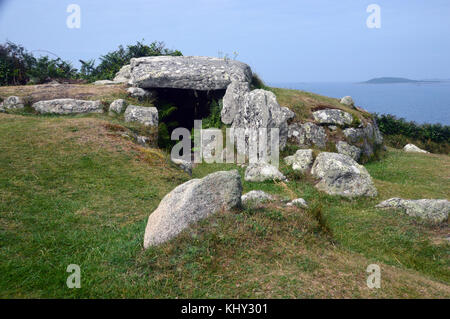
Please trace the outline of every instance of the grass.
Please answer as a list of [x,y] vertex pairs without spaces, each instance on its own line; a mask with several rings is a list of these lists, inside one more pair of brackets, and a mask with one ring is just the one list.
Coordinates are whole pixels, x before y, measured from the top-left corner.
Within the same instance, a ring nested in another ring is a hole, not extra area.
[[[450,191],[450,161],[447,155],[410,154],[389,148],[384,160],[366,165],[379,191],[378,198],[350,200],[317,192],[310,176],[293,173],[280,161],[280,169],[291,177],[288,183],[252,183],[243,181],[244,193],[258,188],[274,195],[275,201],[228,212],[220,212],[186,230],[175,239],[161,246],[143,250],[142,243],[147,217],[158,205],[163,196],[190,177],[167,162],[168,154],[158,149],[142,149],[121,136],[120,118],[103,115],[77,116],[40,116],[0,114],[0,271],[0,297],[27,298],[223,298],[427,298],[450,297],[449,242],[444,239],[449,233],[448,225],[434,226],[397,212],[378,210],[373,207],[380,201],[395,196],[407,198],[447,198]],[[370,290],[366,284],[366,267],[373,263],[380,265],[382,273],[381,289]],[[218,170],[236,169],[232,164],[200,164],[193,169],[193,178],[199,178]],[[81,268],[81,289],[67,289],[68,264],[78,264]],[[284,202],[296,196],[305,198],[311,208],[307,210],[286,206]],[[238,168],[243,176],[244,169]]]

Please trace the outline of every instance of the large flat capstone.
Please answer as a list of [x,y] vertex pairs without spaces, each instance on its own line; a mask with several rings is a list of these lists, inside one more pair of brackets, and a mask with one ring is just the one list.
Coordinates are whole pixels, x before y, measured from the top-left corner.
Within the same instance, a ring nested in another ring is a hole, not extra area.
[[179,56],[175,57],[169,56],[159,56],[155,57],[144,57],[131,59],[130,84],[137,87],[144,88],[170,88],[200,90],[225,90],[232,81],[243,82],[250,82],[252,77],[252,72],[250,67],[246,64],[238,61],[220,58],[195,56]]

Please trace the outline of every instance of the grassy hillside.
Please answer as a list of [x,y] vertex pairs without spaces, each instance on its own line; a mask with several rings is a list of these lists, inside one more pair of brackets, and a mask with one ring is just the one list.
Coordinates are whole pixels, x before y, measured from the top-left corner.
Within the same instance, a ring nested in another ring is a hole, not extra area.
[[[107,120],[101,116],[75,117],[37,117],[1,114],[0,119],[0,251],[0,297],[450,297],[448,243],[443,238],[449,228],[428,225],[397,213],[374,210],[373,205],[380,200],[394,196],[443,198],[449,194],[450,161],[446,155],[412,155],[390,150],[385,160],[367,165],[380,192],[379,199],[350,200],[325,195],[316,191],[305,177],[292,175],[285,166],[281,169],[292,176],[287,185],[268,183],[244,183],[244,191],[263,189],[277,196],[280,200],[272,204],[228,213],[223,212],[197,225],[172,242],[146,251],[142,250],[142,241],[147,217],[157,206],[161,198],[175,186],[187,180],[188,176],[170,165],[165,154],[152,156],[107,129]],[[382,267],[382,289],[374,291],[366,288],[366,266],[375,262]],[[71,290],[65,286],[67,264],[80,264],[82,271],[82,288]],[[308,211],[285,207],[281,200],[296,195],[304,197],[314,209]],[[233,169],[234,165],[201,165],[194,169],[194,176],[199,177],[219,169]],[[320,209],[328,221],[321,226],[313,216]]]
[[[450,287],[448,225],[434,226],[399,213],[373,209],[379,201],[396,196],[408,198],[446,198],[450,192],[450,158],[445,155],[409,154],[390,148],[384,159],[366,165],[379,191],[378,198],[353,200],[327,195],[316,191],[309,176],[302,176],[283,165],[279,168],[290,178],[288,183],[243,183],[244,192],[259,188],[276,196],[275,202],[228,212],[221,212],[187,230],[174,240],[159,247],[143,250],[142,244],[147,217],[158,205],[163,196],[176,186],[190,179],[188,175],[170,164],[168,154],[156,149],[146,150],[123,138],[115,128],[122,123],[120,119],[101,115],[75,116],[41,116],[0,114],[0,297],[124,298],[201,297],[310,298],[367,297],[450,298]],[[281,104],[292,105],[296,114],[305,114],[316,105],[338,101],[304,92],[276,89]],[[382,273],[382,289],[368,290],[366,267],[373,263],[380,265]],[[77,263],[81,268],[81,289],[68,289],[66,266]],[[235,169],[231,164],[203,164],[194,168],[193,177],[201,177],[213,171]],[[284,200],[302,196],[311,205],[309,210],[286,207]],[[103,98],[109,100],[124,93],[120,89]]]

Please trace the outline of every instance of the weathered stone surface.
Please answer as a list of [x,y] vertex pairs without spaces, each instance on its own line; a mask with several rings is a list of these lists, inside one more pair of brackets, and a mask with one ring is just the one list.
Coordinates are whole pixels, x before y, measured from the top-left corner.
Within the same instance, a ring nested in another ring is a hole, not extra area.
[[383,139],[376,122],[372,122],[374,123],[369,123],[365,126],[360,128],[348,128],[343,131],[346,138],[347,142],[361,149],[364,155],[369,158],[374,154],[374,148],[383,145]]
[[189,56],[160,56],[156,57],[147,57],[131,59],[131,81],[132,85],[143,88],[172,88],[202,90],[215,90],[226,89],[231,82],[251,82],[252,74],[250,67],[242,62],[231,60],[211,57]]
[[124,116],[126,122],[137,122],[142,124],[146,126],[158,126],[158,110],[154,107],[145,107],[139,106],[129,105],[126,109]]
[[284,160],[288,165],[292,165],[293,170],[298,170],[302,172],[303,173],[307,172],[311,167],[314,161],[313,152],[311,149],[301,149],[303,150],[298,150],[294,155],[290,156],[284,158]]
[[318,155],[311,170],[312,175],[320,180],[316,185],[316,188],[325,192],[331,195],[339,195],[348,197],[363,196],[377,196],[377,191],[367,170],[351,158],[345,155],[336,153],[323,152]]
[[136,143],[142,146],[144,146],[144,147],[149,145],[150,139],[150,138],[146,136],[136,135]]
[[116,74],[114,80],[114,82],[119,83],[128,83],[130,80],[131,73],[130,75],[131,70],[131,66],[129,65],[124,65]]
[[307,123],[301,124],[296,123],[289,125],[288,136],[291,140],[292,138],[296,144],[302,147],[314,146],[314,145],[320,148],[325,148],[327,140],[327,136],[324,128],[310,122],[305,122]]
[[295,206],[303,208],[308,208],[308,205],[306,201],[302,198],[297,198],[286,204],[286,206],[292,207],[290,206]]
[[113,85],[117,84],[116,82],[109,80],[100,80],[96,81],[92,84],[97,85]]
[[31,108],[35,109],[38,113],[45,114],[69,114],[92,113],[103,113],[103,109],[102,105],[100,101],[92,101],[69,99],[54,99],[56,100],[41,101],[34,103]]
[[127,92],[131,97],[136,98],[140,100],[153,97],[153,92],[140,88],[135,87],[131,87],[127,89]]
[[340,102],[342,104],[353,107],[355,106],[354,102],[351,96],[346,96],[342,98]]
[[189,162],[182,159],[171,158],[171,161],[175,164],[181,169],[187,173],[191,176],[192,176],[192,162]]
[[404,152],[419,153],[429,153],[429,152],[422,149],[413,144],[408,144],[404,146],[403,150]]
[[263,163],[258,163],[256,164],[250,164],[247,168],[245,172],[245,178],[244,176],[245,181],[256,182],[262,182],[268,180],[285,180],[286,178],[277,168],[269,164]]
[[324,110],[319,110],[312,113],[314,120],[320,124],[324,124],[339,125],[343,126],[346,125],[350,125],[353,121],[353,116],[350,114],[341,110],[335,109],[322,109]]
[[3,104],[2,107],[4,110],[19,109],[23,109],[24,107],[24,103],[22,99],[22,98],[15,96],[10,96],[4,100],[2,104]]
[[288,120],[288,121],[294,118],[295,117],[295,113],[293,111],[286,107],[281,107],[282,110],[285,115],[286,120]]
[[336,143],[336,148],[338,152],[338,153],[346,155],[352,158],[353,160],[358,161],[360,158],[362,151],[358,147],[351,145],[346,142],[342,141],[338,141],[340,142]]
[[242,195],[241,200],[243,205],[245,205],[251,203],[259,203],[269,201],[273,201],[274,197],[269,194],[265,193],[264,191],[258,190],[254,190]]
[[116,99],[118,100],[114,100],[110,105],[109,112],[112,113],[120,114],[124,112],[127,106],[128,105],[126,101],[122,99]]
[[248,82],[232,82],[228,86],[225,94],[223,98],[223,105],[221,113],[221,119],[224,124],[232,124],[233,121],[238,111],[244,102],[245,96],[250,90],[250,86]]
[[[246,130],[255,130],[263,128],[267,128],[267,140],[269,145],[271,133],[270,130],[274,128],[279,128],[279,146],[281,150],[285,147],[288,133],[288,127],[284,112],[278,103],[275,94],[265,90],[257,89],[246,94],[242,105],[236,114],[232,126],[234,128],[240,128]],[[250,143],[256,143],[255,139],[248,138],[246,141],[246,146],[247,150]],[[237,151],[242,152],[239,145]],[[268,145],[268,150],[270,150],[270,146]]]
[[161,244],[173,238],[194,223],[199,221],[222,209],[229,209],[241,205],[242,186],[240,176],[237,170],[231,171],[222,171],[213,173],[201,179],[193,179],[177,187],[164,197],[157,208],[149,217],[144,238],[144,248]]
[[398,198],[392,198],[382,202],[376,206],[377,208],[392,209],[397,209],[401,210],[408,215],[414,217],[419,217],[430,221],[436,223],[440,223],[448,220],[448,216],[450,211],[450,201],[443,199],[440,200],[436,199],[428,199],[410,200]]

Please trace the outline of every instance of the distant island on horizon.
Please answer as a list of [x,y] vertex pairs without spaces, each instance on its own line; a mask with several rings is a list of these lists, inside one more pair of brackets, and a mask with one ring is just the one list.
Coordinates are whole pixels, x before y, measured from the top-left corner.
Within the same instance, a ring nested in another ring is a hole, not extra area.
[[367,81],[362,82],[362,83],[371,84],[383,84],[402,83],[426,83],[443,82],[443,80],[414,80],[406,78],[396,77],[382,77],[378,78],[374,78]]

